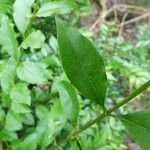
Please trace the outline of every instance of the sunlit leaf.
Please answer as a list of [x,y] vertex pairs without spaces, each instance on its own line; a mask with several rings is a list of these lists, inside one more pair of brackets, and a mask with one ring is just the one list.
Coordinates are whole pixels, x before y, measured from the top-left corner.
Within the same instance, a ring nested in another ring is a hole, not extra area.
[[3,50],[7,52],[10,55],[16,57],[14,58],[18,58],[20,54],[20,52],[18,47],[18,43],[16,39],[17,36],[14,30],[13,25],[12,23],[6,15],[2,15],[1,21],[0,32],[0,45],[2,46]]
[[36,15],[39,17],[45,17],[50,16],[56,14],[64,14],[69,13],[72,9],[72,7],[68,4],[70,3],[65,2],[53,1],[55,2],[50,2],[43,5],[39,10]]
[[47,75],[45,74],[46,68],[44,68],[40,65],[37,63],[35,63],[30,61],[26,61],[22,63],[21,63],[17,69],[17,76],[22,80],[32,84],[42,84],[46,82],[47,82]]
[[15,23],[17,26],[18,30],[22,33],[24,33],[26,30],[29,24],[31,16],[31,10],[32,4],[33,4],[35,0],[15,0],[15,2],[13,6],[13,16]]
[[43,34],[40,30],[36,30],[38,31],[35,31],[28,35],[28,37],[24,40],[22,44],[21,44],[24,49],[27,49],[29,47],[33,49],[40,48],[41,48],[44,43],[45,39],[45,36]]

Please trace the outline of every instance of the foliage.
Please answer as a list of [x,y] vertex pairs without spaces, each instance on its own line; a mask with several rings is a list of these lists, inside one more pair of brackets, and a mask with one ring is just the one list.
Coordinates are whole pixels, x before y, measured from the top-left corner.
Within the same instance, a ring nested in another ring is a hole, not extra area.
[[[133,138],[146,150],[148,149],[147,144],[148,141],[143,139],[149,137],[148,117],[149,111],[138,112],[120,116],[122,114],[128,113],[128,110],[121,107],[115,115],[119,115],[118,117],[107,117],[100,122],[98,122],[83,132],[72,137],[68,136],[72,133],[76,132],[78,128],[97,116],[97,114],[116,103],[113,99],[119,99],[126,95],[122,89],[134,88],[140,85],[149,79],[149,67],[150,63],[149,58],[149,32],[147,32],[148,26],[144,25],[139,26],[136,42],[133,44],[121,37],[115,36],[118,29],[112,25],[103,25],[100,31],[100,38],[94,39],[95,45],[101,50],[97,51],[93,44],[83,36],[75,29],[57,18],[58,44],[56,38],[56,33],[55,16],[61,15],[63,19],[68,20],[71,13],[75,18],[71,20],[73,25],[76,21],[80,11],[90,7],[90,0],[77,0],[73,1],[67,0],[60,0],[56,1],[52,0],[0,0],[0,7],[0,78],[1,97],[0,104],[0,148],[8,150],[27,150],[25,149],[34,150],[39,149],[43,150],[48,149],[69,149],[73,150],[84,149],[86,150],[101,149],[111,150],[116,149],[125,149],[126,147],[123,143],[123,134],[124,128],[118,118],[122,121],[125,126]],[[137,115],[142,115],[141,119],[136,119]],[[140,134],[140,136],[135,134],[135,128]],[[146,133],[143,138],[142,128]],[[65,138],[66,142],[59,144]],[[107,85],[106,72],[108,79],[108,89]],[[61,58],[60,60],[58,49],[59,49]],[[103,60],[99,53],[103,56]],[[106,87],[108,90],[106,95]],[[102,106],[103,110],[101,108],[98,104]],[[120,89],[119,85],[123,86]],[[136,124],[140,125],[137,128]]]

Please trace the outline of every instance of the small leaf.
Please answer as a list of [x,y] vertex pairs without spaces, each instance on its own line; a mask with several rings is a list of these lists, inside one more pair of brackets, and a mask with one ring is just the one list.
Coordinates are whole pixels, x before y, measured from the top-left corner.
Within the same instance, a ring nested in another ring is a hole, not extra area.
[[20,116],[16,113],[12,111],[9,111],[7,114],[5,122],[5,129],[9,130],[10,131],[16,131],[21,129],[22,127],[22,122],[20,120]]
[[104,103],[107,84],[107,80],[106,76],[105,67],[102,59],[95,48],[90,41],[81,35],[78,31],[59,19],[56,19],[57,25],[58,43],[59,45],[61,58],[63,67],[68,77],[73,85],[85,96],[91,100],[94,101],[104,107]]
[[21,117],[22,123],[26,124],[27,125],[34,125],[35,122],[34,117],[32,113],[24,113],[26,114],[22,114]]
[[19,57],[20,53],[19,55],[20,52],[18,48],[18,43],[16,39],[17,36],[14,30],[13,25],[12,23],[6,15],[2,15],[1,21],[0,34],[0,45],[2,45],[3,50],[4,50],[10,55],[15,57],[15,58]]
[[28,107],[27,105],[15,102],[12,102],[11,106],[11,110],[17,113],[27,113],[31,112],[30,107],[29,109],[29,105]]
[[44,118],[41,119],[38,123],[37,128],[36,126],[37,141],[40,146],[41,146],[41,149],[46,149],[46,146],[52,143],[52,141],[54,137],[54,132],[55,130],[52,118],[51,117],[49,114],[46,114]]
[[41,48],[44,43],[45,39],[45,37],[43,33],[39,30],[35,31],[30,34],[29,35],[23,42],[22,44],[21,44],[24,49],[27,49],[29,46],[32,50],[33,49]]
[[39,17],[45,17],[50,16],[56,14],[64,14],[69,13],[72,9],[71,5],[68,3],[64,2],[60,2],[54,1],[55,2],[50,2],[43,5],[38,11],[36,15]]
[[30,106],[31,102],[30,92],[27,87],[26,84],[20,83],[19,83],[15,85],[12,89],[10,93],[10,98],[11,98],[13,102],[19,103],[26,104]]
[[1,81],[1,86],[3,91],[7,94],[9,94],[11,89],[14,85],[15,76],[16,72],[16,63],[13,61],[11,59],[5,67],[3,71],[2,70]]
[[0,131],[0,140],[3,141],[12,141],[17,139],[17,134],[14,132],[4,129]]
[[34,84],[42,84],[46,82],[47,82],[47,77],[45,73],[46,69],[47,68],[42,67],[40,64],[29,61],[24,61],[26,62],[21,63],[17,69],[17,75],[19,78],[20,79],[29,83]]
[[0,3],[0,13],[6,14],[7,13],[11,14],[12,6],[12,2],[8,0],[1,0]]
[[47,106],[39,105],[37,106],[36,107],[36,115],[39,119],[43,119],[42,118],[46,116],[44,115],[47,115],[49,111],[48,110],[46,107]]
[[29,135],[24,138],[24,139],[16,141],[12,144],[12,149],[15,150],[36,150],[37,148],[37,138],[36,133],[33,133]]
[[33,4],[35,0],[16,0],[13,6],[13,17],[16,25],[18,29],[21,33],[24,33],[26,30],[29,24],[31,16],[31,10],[32,4]]
[[144,149],[142,150],[149,150],[150,146],[149,148],[150,132],[150,111],[140,111],[142,112],[138,112],[125,115],[121,117],[121,120],[124,125],[131,136],[141,147],[142,148]]
[[61,81],[59,84],[58,89],[60,95],[60,99],[61,101],[62,107],[66,116],[73,124],[73,126],[76,126],[78,120],[79,112],[79,105],[76,93],[74,89],[69,83],[65,81]]

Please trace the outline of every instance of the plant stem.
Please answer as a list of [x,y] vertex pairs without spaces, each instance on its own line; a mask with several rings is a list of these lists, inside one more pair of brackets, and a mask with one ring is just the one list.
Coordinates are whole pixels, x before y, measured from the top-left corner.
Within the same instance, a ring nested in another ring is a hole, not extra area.
[[119,108],[133,99],[144,91],[150,87],[150,80],[149,80],[136,90],[127,97],[115,105],[109,109],[107,110],[103,113],[97,116],[94,120],[90,121],[85,125],[70,135],[65,139],[59,142],[58,145],[59,145],[67,141],[73,137],[74,136],[89,128],[94,124],[98,122],[105,117],[109,115],[113,112],[117,110]]

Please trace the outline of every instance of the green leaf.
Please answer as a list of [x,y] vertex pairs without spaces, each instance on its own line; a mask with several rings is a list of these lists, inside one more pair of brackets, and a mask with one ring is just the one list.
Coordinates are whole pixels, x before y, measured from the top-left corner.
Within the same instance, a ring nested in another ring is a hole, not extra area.
[[0,140],[3,141],[12,141],[17,139],[17,134],[14,132],[4,129],[0,131]]
[[19,57],[20,53],[19,55],[20,52],[18,48],[18,43],[16,39],[16,37],[17,37],[13,27],[13,24],[12,23],[6,15],[2,15],[1,21],[0,34],[0,45],[2,45],[3,50],[4,50],[10,55],[15,57],[15,58]]
[[15,85],[12,89],[10,93],[10,98],[11,98],[13,102],[19,103],[26,104],[30,106],[31,102],[30,92],[27,87],[27,85],[22,83],[19,83]]
[[44,43],[45,39],[45,37],[43,33],[39,30],[35,31],[30,34],[29,35],[23,42],[22,44],[21,44],[24,49],[27,49],[29,46],[32,50],[33,49],[41,48]]
[[21,129],[22,127],[22,122],[19,120],[21,120],[20,116],[16,113],[12,111],[9,111],[7,114],[5,122],[5,129],[9,130],[10,131],[16,131]]
[[2,123],[5,117],[5,112],[1,106],[0,107],[0,123]]
[[85,96],[91,100],[94,101],[104,107],[104,103],[107,84],[107,80],[106,76],[105,67],[103,63],[103,61],[101,57],[98,53],[96,49],[89,40],[82,36],[78,31],[59,19],[56,19],[57,25],[58,43],[59,45],[61,58],[63,67],[66,73],[72,84],[74,84],[77,89]]
[[29,105],[28,107],[27,105],[16,102],[12,102],[11,106],[11,110],[12,110],[17,113],[27,113],[31,112],[30,107],[29,109]]
[[41,105],[37,105],[36,108],[36,115],[39,119],[43,119],[42,118],[46,116],[44,115],[47,115],[49,111],[48,110],[46,106]]
[[50,144],[51,144],[52,141],[54,137],[54,132],[55,130],[52,118],[51,117],[48,113],[46,116],[45,114],[45,117],[41,119],[38,123],[37,128],[36,126],[37,141],[38,143],[41,147],[41,149],[46,149],[46,146]]
[[77,97],[75,90],[69,83],[65,81],[61,81],[59,84],[58,89],[60,96],[60,98],[63,110],[66,116],[73,124],[73,126],[76,126],[78,120],[79,112],[79,105]]
[[3,14],[7,13],[11,14],[12,6],[12,2],[8,0],[1,0],[0,3],[0,13],[5,13]]
[[150,146],[149,148],[150,131],[150,111],[140,111],[142,112],[138,112],[125,115],[121,117],[121,120],[124,125],[131,136],[141,147],[144,150],[149,150]]
[[19,78],[19,79],[27,82],[33,84],[42,84],[46,82],[47,82],[47,77],[45,71],[46,73],[46,68],[42,67],[40,64],[29,61],[24,61],[26,62],[21,63],[17,69],[17,75]]
[[15,78],[16,72],[16,63],[12,60],[10,59],[8,63],[5,67],[3,71],[2,70],[1,81],[1,86],[3,91],[7,94],[9,94],[11,89],[14,85]]
[[21,33],[24,33],[26,30],[29,24],[31,16],[31,10],[32,4],[33,4],[35,0],[16,0],[13,6],[13,17],[16,25],[18,29]]
[[23,123],[27,125],[34,125],[35,122],[34,117],[32,113],[25,113],[21,115],[22,124]]
[[50,2],[43,5],[38,11],[36,15],[39,17],[45,17],[50,16],[56,14],[63,14],[70,13],[72,9],[72,7],[69,3],[65,2],[61,2],[53,1],[55,2]]
[[27,136],[22,140],[19,141],[18,139],[18,141],[13,143],[12,146],[13,150],[36,150],[37,146],[37,138],[36,133],[33,133]]

